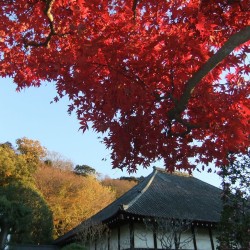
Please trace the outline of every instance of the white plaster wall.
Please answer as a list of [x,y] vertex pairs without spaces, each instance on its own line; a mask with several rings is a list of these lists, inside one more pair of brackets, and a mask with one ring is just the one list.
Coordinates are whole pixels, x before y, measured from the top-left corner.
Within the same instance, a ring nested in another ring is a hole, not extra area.
[[102,238],[97,241],[96,248],[98,250],[108,250],[108,237],[104,237]]
[[207,228],[196,228],[195,232],[197,248],[199,250],[210,250],[212,249],[209,233],[209,229]]
[[[174,249],[175,247],[174,238],[173,234],[164,232],[165,233],[160,233],[160,231],[157,235],[157,248],[160,249],[165,249],[168,245],[165,244],[172,244],[172,248]],[[194,248],[193,242],[193,238],[191,230],[189,230],[185,232],[182,232],[180,242],[180,249],[193,250]]]
[[121,250],[125,249],[130,248],[130,235],[129,226],[127,223],[126,225],[122,225],[120,228],[120,246]]
[[95,245],[92,241],[90,244],[89,242],[88,249],[91,250],[95,250]]
[[[151,229],[146,229],[144,224],[136,223],[134,225],[134,236],[135,248],[154,248],[154,242],[153,233]],[[199,250],[212,250],[212,248],[208,228],[196,228],[195,233],[197,248]],[[130,238],[129,225],[128,224],[120,226],[120,244],[121,250],[130,248]],[[189,231],[183,232],[181,238],[181,242],[180,249],[185,249],[192,250],[194,249],[192,233],[190,229]],[[118,250],[118,229],[114,229],[111,231],[110,242],[110,250]],[[98,240],[96,247],[97,250],[108,250],[108,237]],[[162,234],[158,233],[157,238],[157,249],[163,249],[161,241],[162,237]],[[216,231],[212,231],[214,245],[215,249],[218,244],[216,238],[217,234]],[[91,250],[95,250],[95,245],[93,241],[89,248]],[[167,237],[170,236],[166,234]]]
[[94,249],[101,250],[108,250],[108,239],[107,237],[103,237],[103,238],[98,239],[96,243],[94,242],[90,242],[88,248],[86,249],[92,250],[96,250]]
[[212,233],[213,241],[215,249],[217,249],[218,245],[219,247],[219,243],[217,239],[217,238],[219,234],[216,230],[212,230]]
[[184,232],[181,235],[180,245],[180,249],[191,249],[189,250],[193,249],[192,250],[194,249],[193,239],[193,236],[191,230],[188,230]]
[[118,229],[113,229],[111,230],[110,241],[110,250],[117,250],[118,248]]
[[154,248],[154,241],[153,234],[152,230],[146,229],[145,225],[140,223],[135,223],[134,226],[134,236],[135,248]]
[[157,245],[157,249],[164,249],[165,243],[166,239],[167,240],[169,236],[169,234],[165,232],[157,232],[156,235]]

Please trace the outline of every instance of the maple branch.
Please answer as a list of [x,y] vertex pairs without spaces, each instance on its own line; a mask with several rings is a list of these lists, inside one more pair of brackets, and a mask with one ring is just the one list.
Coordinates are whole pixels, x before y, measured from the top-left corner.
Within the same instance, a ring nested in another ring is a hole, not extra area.
[[182,119],[179,115],[175,117],[175,121],[183,125],[186,129],[186,131],[181,132],[177,133],[172,131],[172,127],[173,123],[171,125],[171,121],[169,124],[169,128],[170,128],[166,133],[167,136],[169,136],[182,137],[183,138],[190,133],[191,133],[192,129],[198,128],[202,127],[200,125],[196,124],[194,124],[190,123],[183,119]]
[[133,3],[132,10],[134,14],[134,19],[136,15],[136,9],[137,5],[139,2],[139,0],[134,0]]
[[48,46],[50,41],[52,37],[52,36],[57,35],[61,37],[62,37],[66,35],[70,33],[68,33],[58,34],[55,30],[53,22],[54,20],[53,14],[51,13],[52,7],[55,1],[56,0],[43,0],[46,4],[46,6],[44,12],[46,15],[48,19],[49,23],[50,32],[46,38],[45,41],[41,42],[31,41],[27,41],[24,37],[24,40],[25,46],[42,47],[46,47]]
[[173,109],[172,109],[168,112],[168,116],[170,120],[173,120],[185,110],[189,100],[194,90],[194,89],[207,74],[213,69],[223,60],[236,48],[241,45],[250,40],[250,26],[247,26],[241,30],[230,37],[224,44],[201,68],[191,77],[187,83],[183,93]]

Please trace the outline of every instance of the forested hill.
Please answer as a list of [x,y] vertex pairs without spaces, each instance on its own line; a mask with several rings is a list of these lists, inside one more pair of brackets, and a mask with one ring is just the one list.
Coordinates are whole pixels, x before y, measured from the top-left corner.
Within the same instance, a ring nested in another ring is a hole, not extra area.
[[0,213],[5,220],[0,220],[1,233],[0,238],[2,244],[5,244],[7,235],[12,231],[12,243],[42,243],[47,242],[62,235],[109,204],[132,187],[137,184],[137,179],[132,177],[123,177],[120,179],[101,178],[94,168],[87,165],[74,165],[71,160],[67,159],[58,153],[49,151],[41,145],[39,141],[32,140],[27,138],[16,139],[16,146],[8,142],[0,144]]

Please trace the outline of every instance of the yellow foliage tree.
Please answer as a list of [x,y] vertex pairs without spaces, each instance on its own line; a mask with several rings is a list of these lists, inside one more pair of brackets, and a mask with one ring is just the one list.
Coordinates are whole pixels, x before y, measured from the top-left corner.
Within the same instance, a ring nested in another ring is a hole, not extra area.
[[115,192],[110,189],[112,188],[103,186],[98,180],[92,177],[85,177],[79,176],[69,171],[62,170],[44,165],[36,170],[35,177],[36,185],[46,199],[53,213],[54,223],[54,238],[62,235],[106,206],[115,199]]
[[48,241],[51,239],[52,227],[52,214],[40,192],[35,188],[33,174],[35,169],[35,165],[28,161],[26,156],[26,152],[16,152],[8,142],[4,144],[0,144],[0,249],[4,249],[7,242],[8,235],[11,234],[10,241],[11,244],[16,243],[40,243]]
[[116,194],[116,198],[118,198],[128,191],[130,189],[135,186],[138,182],[134,181],[124,180],[116,179],[112,179],[108,177],[106,177],[102,182],[103,185],[111,188]]
[[46,148],[41,145],[39,141],[26,138],[27,137],[22,137],[24,138],[17,139],[16,142],[17,146],[17,150],[24,156],[30,167],[32,167],[36,168],[39,163],[40,163],[41,159],[45,157],[46,155]]
[[30,179],[31,175],[31,172],[29,166],[25,160],[25,156],[23,155],[17,155],[13,149],[7,146],[1,144],[0,149],[0,186],[3,186],[9,183],[14,180],[16,181]]

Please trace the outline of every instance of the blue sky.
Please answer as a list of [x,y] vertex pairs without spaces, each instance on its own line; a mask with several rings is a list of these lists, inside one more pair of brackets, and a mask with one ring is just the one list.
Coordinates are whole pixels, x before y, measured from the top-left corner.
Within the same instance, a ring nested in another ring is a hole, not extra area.
[[[25,89],[20,92],[16,92],[15,87],[11,79],[4,79],[0,78],[0,115],[1,119],[0,128],[0,142],[4,142],[8,141],[14,144],[16,139],[24,137],[31,139],[40,141],[41,144],[49,150],[58,152],[66,158],[72,160],[74,164],[85,164],[94,168],[103,175],[107,175],[112,178],[116,178],[129,175],[124,171],[112,169],[108,151],[98,138],[99,135],[91,131],[91,129],[83,134],[79,129],[79,125],[75,115],[68,116],[67,110],[68,100],[65,98],[56,103],[49,104],[56,95],[55,87],[50,83],[45,84],[39,88],[31,88]],[[218,175],[204,172],[202,173],[195,172],[194,176],[215,186],[219,186],[220,182]],[[152,172],[152,168],[146,169],[140,168],[134,176],[145,176]],[[162,163],[158,162],[154,166],[163,167]],[[101,160],[106,157],[106,161]]]

